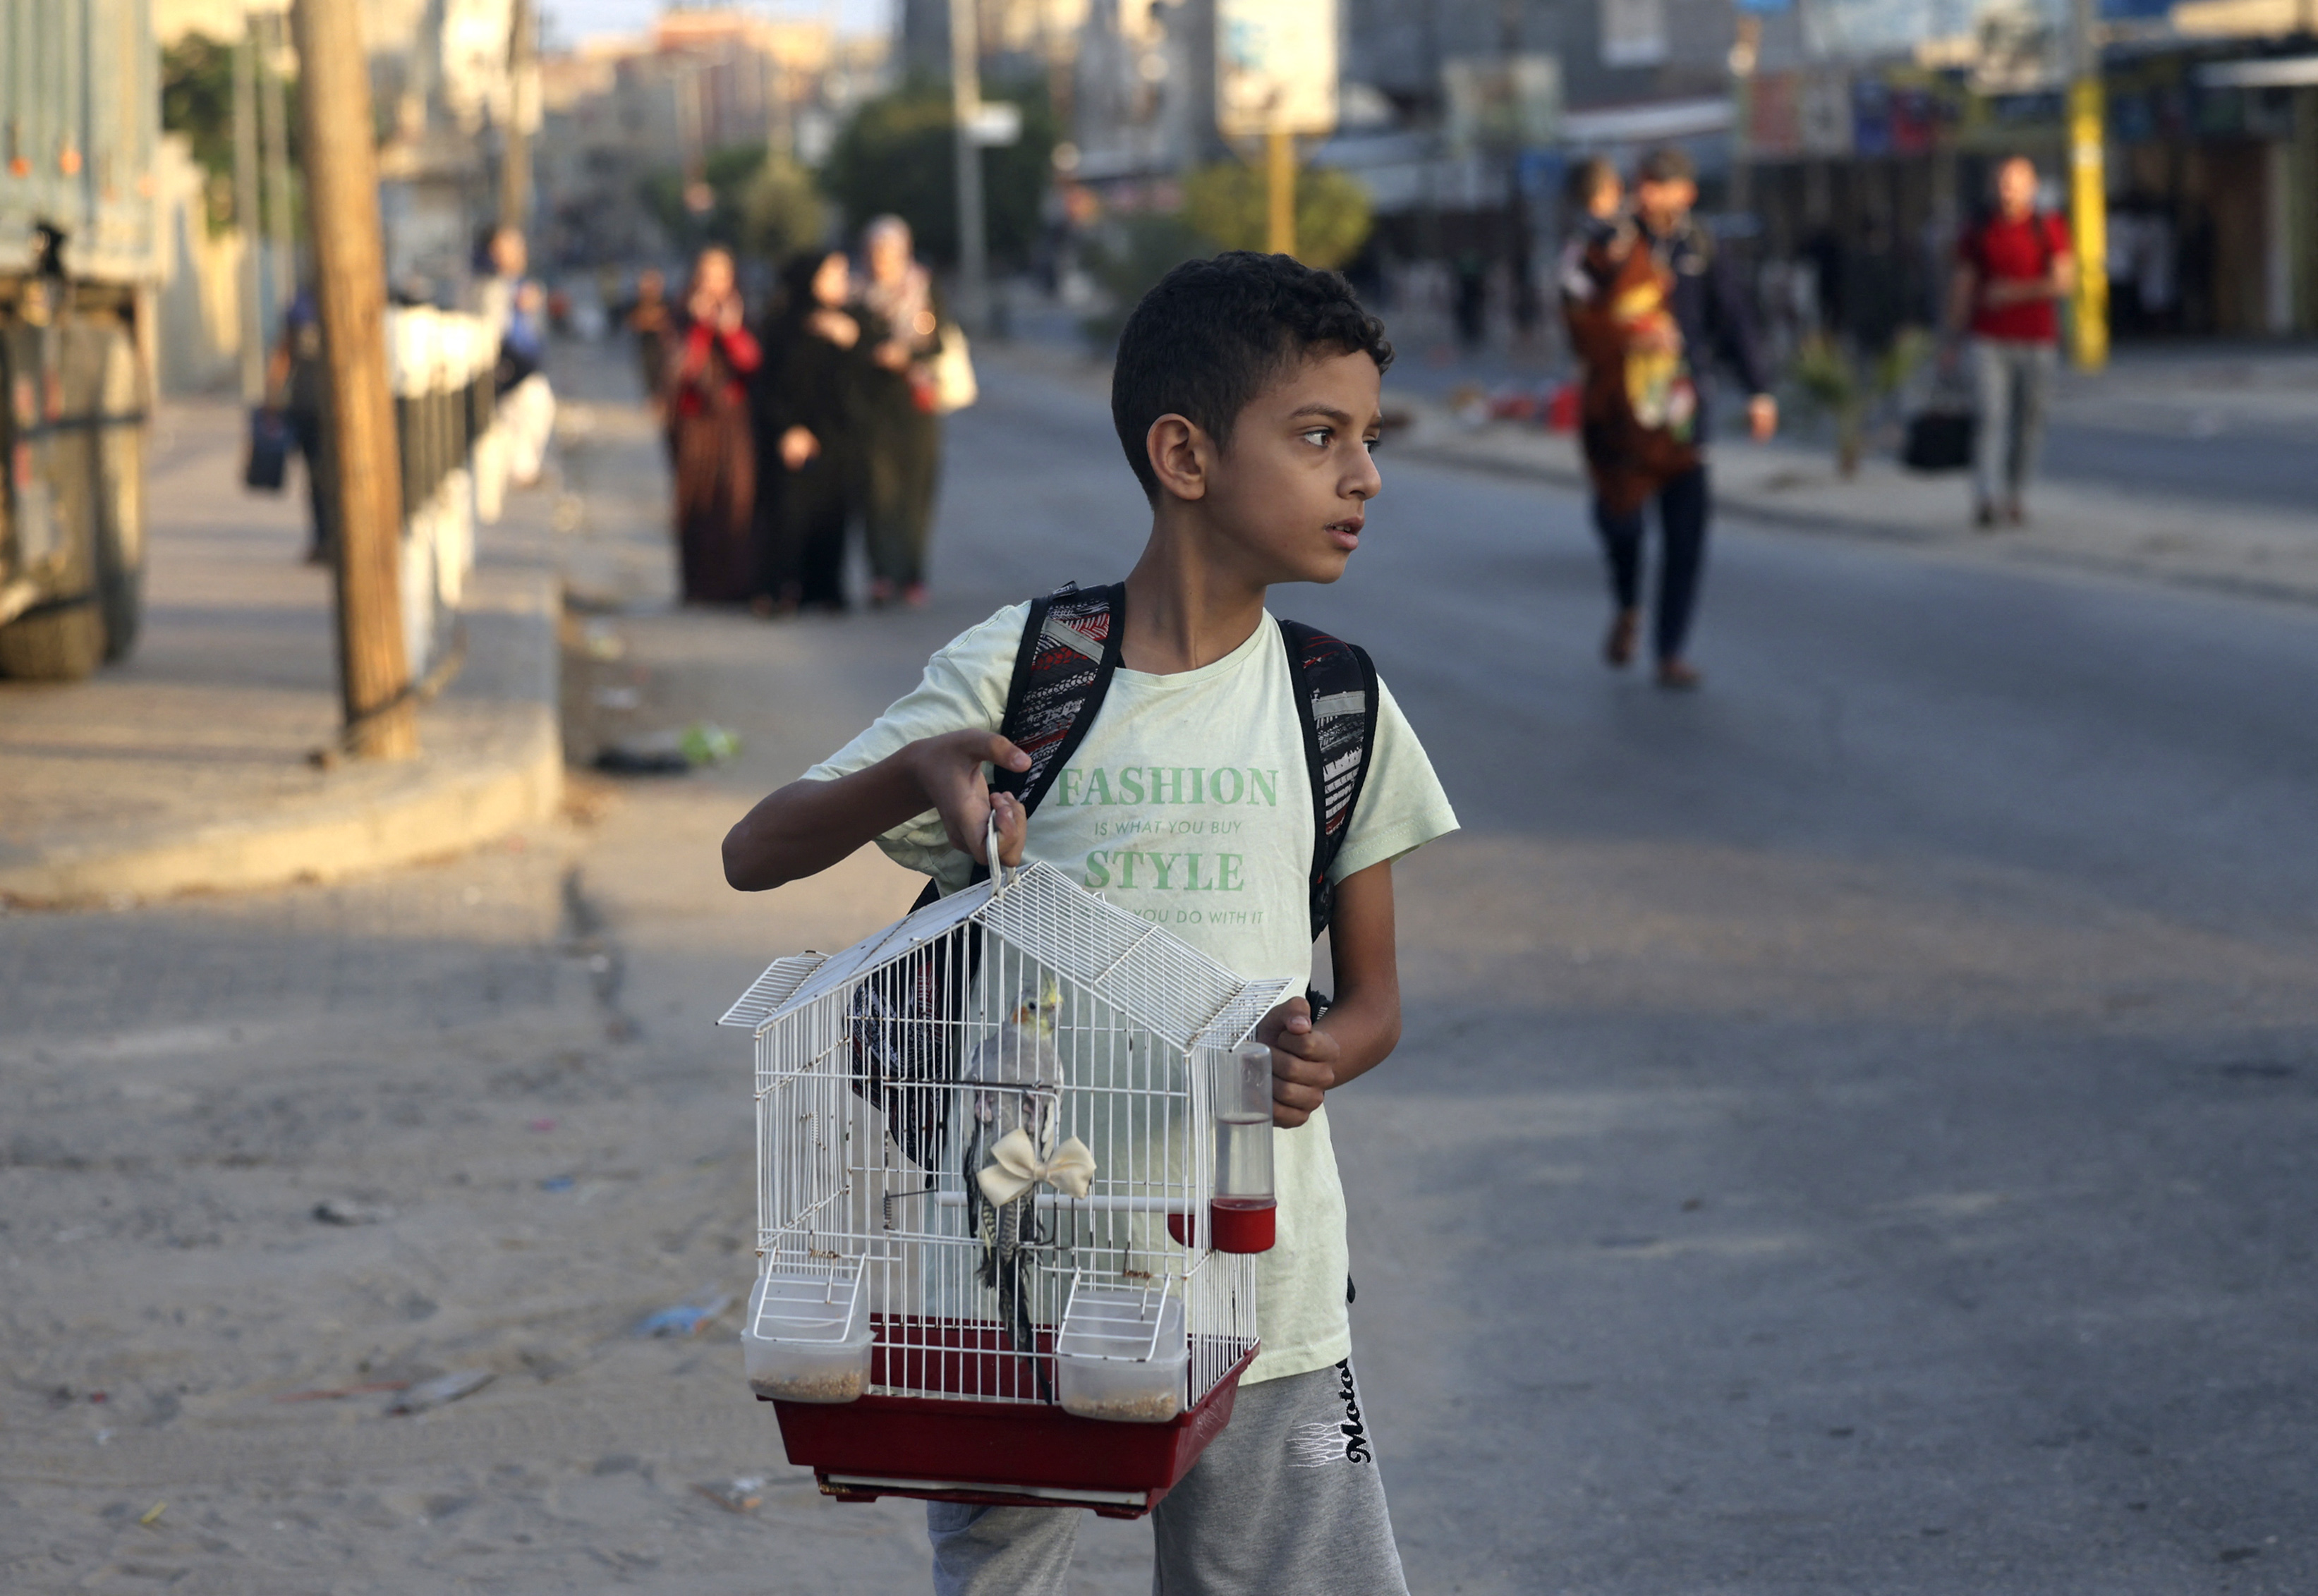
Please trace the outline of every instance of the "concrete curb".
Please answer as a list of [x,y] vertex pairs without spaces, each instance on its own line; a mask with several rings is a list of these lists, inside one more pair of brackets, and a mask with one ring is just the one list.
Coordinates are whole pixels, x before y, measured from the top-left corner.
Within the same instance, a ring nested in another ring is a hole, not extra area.
[[563,759],[558,709],[560,582],[542,544],[532,548],[490,550],[472,580],[464,615],[469,657],[459,677],[421,715],[421,758],[390,767],[342,766],[328,789],[248,816],[85,829],[0,854],[0,901],[37,908],[334,880],[464,851],[557,813],[562,795]]

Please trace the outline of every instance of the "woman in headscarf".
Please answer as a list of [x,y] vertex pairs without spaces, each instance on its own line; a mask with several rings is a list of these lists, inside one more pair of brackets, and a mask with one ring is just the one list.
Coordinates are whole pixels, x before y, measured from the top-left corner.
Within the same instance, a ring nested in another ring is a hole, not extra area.
[[881,605],[897,596],[914,607],[925,603],[924,559],[939,471],[940,437],[932,363],[939,349],[940,310],[928,270],[913,258],[911,229],[899,217],[888,215],[873,220],[863,236],[868,273],[859,299],[873,366],[867,381],[867,411],[870,425],[867,490],[867,545],[873,574],[871,602]]
[[714,246],[699,254],[676,332],[673,363],[669,377],[669,423],[676,489],[676,523],[683,599],[687,604],[746,603],[759,591],[752,526],[756,492],[756,462],[746,382],[760,363],[759,345],[746,327],[731,253]]
[[805,606],[840,612],[845,606],[842,575],[847,523],[860,496],[863,376],[867,361],[859,322],[846,308],[852,293],[849,260],[842,250],[811,250],[795,256],[785,269],[774,318],[767,328],[757,393],[760,491],[758,522],[763,553],[762,609],[786,614]]

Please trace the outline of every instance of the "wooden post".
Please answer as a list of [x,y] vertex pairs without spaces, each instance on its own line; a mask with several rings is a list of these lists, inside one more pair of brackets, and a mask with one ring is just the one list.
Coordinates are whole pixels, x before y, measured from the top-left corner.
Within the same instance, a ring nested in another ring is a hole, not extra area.
[[409,698],[400,596],[400,469],[384,340],[385,287],[371,95],[356,0],[296,0],[293,21],[299,56],[302,149],[327,372],[327,412],[338,511],[337,560],[337,624],[347,751],[360,758],[400,758],[418,752],[415,705]]
[[1297,175],[1293,135],[1276,128],[1266,134],[1267,172],[1267,249],[1271,254],[1296,255],[1295,190]]

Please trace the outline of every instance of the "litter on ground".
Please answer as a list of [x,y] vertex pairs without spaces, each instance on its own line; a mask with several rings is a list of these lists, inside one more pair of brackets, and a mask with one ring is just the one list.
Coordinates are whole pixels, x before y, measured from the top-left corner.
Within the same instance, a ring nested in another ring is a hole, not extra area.
[[653,1312],[637,1323],[635,1335],[654,1337],[693,1336],[721,1314],[734,1301],[731,1293],[709,1290],[684,1302]]
[[491,1369],[472,1368],[454,1371],[411,1385],[391,1400],[383,1410],[389,1414],[418,1413],[455,1402],[488,1385],[495,1376]]

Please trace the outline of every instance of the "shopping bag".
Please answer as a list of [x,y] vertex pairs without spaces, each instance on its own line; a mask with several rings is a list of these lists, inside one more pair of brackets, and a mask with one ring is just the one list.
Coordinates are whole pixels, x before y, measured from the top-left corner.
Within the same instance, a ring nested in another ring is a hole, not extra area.
[[1918,412],[1908,422],[1901,457],[1902,462],[1909,470],[1927,473],[1965,470],[1972,463],[1977,417],[1967,408],[1935,406]]
[[941,327],[939,347],[932,362],[934,412],[945,415],[970,407],[978,399],[978,387],[965,332],[954,323],[945,322]]
[[247,447],[242,481],[247,489],[277,493],[284,489],[289,454],[295,442],[288,419],[280,411],[261,408],[251,411]]

